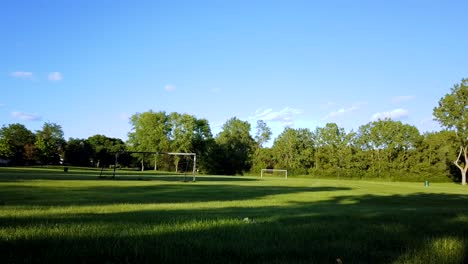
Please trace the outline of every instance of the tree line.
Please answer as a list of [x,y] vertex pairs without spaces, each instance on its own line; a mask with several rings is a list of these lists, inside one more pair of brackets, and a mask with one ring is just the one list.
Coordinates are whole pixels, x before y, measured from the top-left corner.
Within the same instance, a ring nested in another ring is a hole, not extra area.
[[[364,124],[355,131],[348,132],[334,123],[329,123],[314,130],[307,128],[286,128],[279,136],[275,138],[271,147],[264,147],[265,143],[271,140],[272,131],[264,121],[258,120],[252,136],[250,123],[234,117],[228,120],[222,127],[221,132],[213,136],[208,121],[188,114],[149,111],[135,114],[130,118],[132,129],[126,142],[116,138],[110,138],[103,135],[95,135],[85,139],[74,139],[64,140],[61,127],[53,123],[45,123],[42,129],[33,133],[21,124],[11,124],[0,128],[0,161],[14,165],[49,164],[67,164],[81,166],[108,167],[114,164],[114,153],[126,151],[151,152],[189,152],[196,153],[199,161],[197,165],[201,173],[230,175],[250,173],[258,174],[264,168],[287,169],[290,175],[309,175],[313,177],[358,178],[375,178],[405,180],[445,180],[450,179],[466,183],[468,134],[468,79],[463,79],[461,83],[454,85],[450,92],[440,99],[438,106],[434,108],[434,116],[445,129],[441,131],[421,134],[415,126],[390,119],[382,119]],[[191,160],[178,156],[132,154],[119,157],[119,166],[159,170],[186,170]]]
[[[64,138],[62,128],[60,125],[53,123],[44,123],[41,129],[34,133],[21,124],[12,124],[4,126],[0,129],[0,160],[3,164],[15,166],[26,165],[48,165],[67,164],[79,166],[108,166],[114,163],[114,153],[126,150],[126,144],[120,139],[107,137],[103,135],[95,135],[85,139],[70,138],[67,142]],[[128,160],[123,159],[123,161],[129,164]]]

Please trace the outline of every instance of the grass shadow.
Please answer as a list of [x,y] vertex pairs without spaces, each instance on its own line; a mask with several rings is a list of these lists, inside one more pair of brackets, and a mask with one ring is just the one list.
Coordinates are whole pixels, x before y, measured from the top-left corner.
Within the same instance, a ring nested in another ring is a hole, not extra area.
[[[0,168],[0,182],[8,182],[28,180],[102,180],[147,181],[155,180],[160,181],[170,181],[174,182],[189,181],[193,181],[193,174],[187,173],[187,174],[171,172],[157,171],[132,171],[134,170],[117,171],[116,177],[113,177],[113,170],[107,169],[102,173],[100,169],[86,168],[71,168],[66,172],[62,169],[55,167],[50,168],[48,167],[8,167],[4,168]],[[261,179],[250,177],[220,176],[202,175],[196,175],[196,181],[257,181]]]
[[223,201],[240,201],[245,200],[258,199],[263,197],[284,194],[292,194],[302,192],[326,192],[344,190],[350,190],[350,188],[342,187],[302,187],[260,186],[247,186],[227,184],[204,184],[200,183],[174,184],[155,182],[150,185],[115,185],[73,187],[63,186],[38,186],[15,184],[0,188],[0,200],[9,205],[48,206],[92,205],[131,204],[189,203],[200,202]]
[[80,226],[90,226],[110,223],[100,235],[92,234],[77,236],[72,231],[65,234],[51,234],[42,239],[31,239],[20,241],[0,241],[2,253],[15,263],[24,251],[30,260],[39,260],[59,263],[69,259],[69,255],[77,257],[74,261],[85,262],[91,257],[99,262],[178,263],[334,263],[338,256],[346,263],[468,263],[468,195],[420,194],[380,196],[373,195],[351,196],[339,196],[323,201],[293,203],[287,206],[238,207],[173,210],[146,210],[129,212],[64,215],[53,217],[30,217],[10,219],[1,218],[2,225],[17,229],[31,224],[51,227],[76,228]]

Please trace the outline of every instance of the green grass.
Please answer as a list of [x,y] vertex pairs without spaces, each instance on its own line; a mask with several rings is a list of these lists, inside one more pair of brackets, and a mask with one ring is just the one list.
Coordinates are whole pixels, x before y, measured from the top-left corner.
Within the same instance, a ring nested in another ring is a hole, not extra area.
[[99,171],[71,168],[68,174],[58,169],[18,168],[0,168],[0,254],[3,263],[254,263],[336,263],[337,256],[345,263],[468,263],[468,188],[452,183],[431,183],[430,188],[421,183],[382,182],[296,178],[284,179],[278,178],[198,176],[196,182],[182,182],[182,175],[156,175],[152,172],[143,173],[129,172],[120,175],[116,180],[98,179]]

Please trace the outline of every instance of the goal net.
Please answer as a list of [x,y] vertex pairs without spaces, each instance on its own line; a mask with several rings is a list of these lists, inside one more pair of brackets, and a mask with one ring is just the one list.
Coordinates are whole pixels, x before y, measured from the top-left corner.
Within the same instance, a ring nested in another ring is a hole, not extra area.
[[265,176],[270,176],[283,177],[286,179],[288,178],[288,174],[287,170],[283,169],[262,169],[261,172],[261,178],[263,178]]

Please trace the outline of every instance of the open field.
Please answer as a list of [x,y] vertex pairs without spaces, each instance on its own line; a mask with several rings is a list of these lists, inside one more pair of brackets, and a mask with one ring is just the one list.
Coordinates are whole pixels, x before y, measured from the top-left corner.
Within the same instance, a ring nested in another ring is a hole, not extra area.
[[99,171],[71,169],[68,173],[58,170],[7,168],[0,168],[0,253],[3,263],[70,263],[74,262],[113,263],[335,263],[338,256],[345,263],[468,263],[468,188],[452,183],[437,183],[425,188],[423,183],[414,183],[324,180],[301,178],[275,178],[199,176],[196,182],[182,182],[180,176],[152,176],[151,172],[144,174],[133,172],[116,180],[98,179]]

